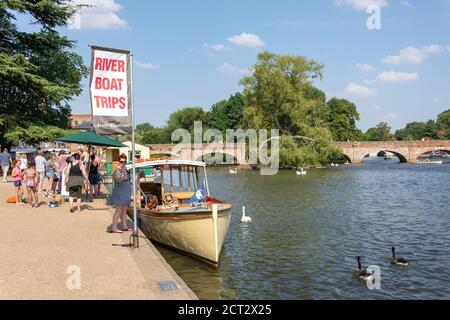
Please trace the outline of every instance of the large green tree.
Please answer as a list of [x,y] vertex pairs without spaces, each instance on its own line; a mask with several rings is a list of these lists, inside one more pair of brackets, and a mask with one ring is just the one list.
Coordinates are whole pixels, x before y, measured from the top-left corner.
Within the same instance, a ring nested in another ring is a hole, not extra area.
[[391,127],[385,122],[380,122],[375,128],[371,128],[364,134],[363,139],[363,140],[370,141],[390,141],[394,139],[393,135],[391,131]]
[[438,115],[438,116],[437,123],[436,121],[438,135],[440,139],[450,139],[450,109]]
[[355,104],[345,99],[340,99],[334,98],[327,102],[326,123],[331,132],[335,141],[349,141],[359,140],[361,137],[361,132],[356,126],[356,122],[360,120],[360,115]]
[[[71,110],[69,104],[70,100],[80,94],[82,90],[80,82],[87,75],[88,71],[80,56],[73,52],[74,42],[59,34],[56,29],[65,26],[77,9],[66,1],[50,0],[2,0],[0,6],[0,144],[8,144],[13,143],[21,129],[26,130],[32,126],[49,127],[69,128]],[[28,15],[33,21],[33,31],[25,32],[20,30],[15,23],[17,14]]]
[[236,93],[227,100],[223,100],[213,105],[210,110],[208,114],[208,126],[214,129],[218,129],[225,133],[226,129],[238,129],[241,127],[243,115],[243,111],[245,106],[245,101],[244,96],[240,93]]
[[397,131],[396,130],[395,137],[396,140],[405,141],[417,141],[421,140],[425,138],[438,139],[436,124],[434,120],[430,120],[427,122],[416,122],[408,123],[405,128]]
[[[241,83],[244,87],[244,93],[247,103],[244,113],[244,123],[247,128],[260,129],[279,129],[282,135],[280,155],[281,165],[290,166],[324,164],[340,154],[332,142],[332,135],[324,123],[323,118],[325,95],[311,84],[314,80],[322,78],[323,66],[314,61],[301,56],[286,55],[282,56],[267,52],[258,54],[258,63],[254,66],[252,75],[243,78]],[[307,139],[297,139],[302,137]]]

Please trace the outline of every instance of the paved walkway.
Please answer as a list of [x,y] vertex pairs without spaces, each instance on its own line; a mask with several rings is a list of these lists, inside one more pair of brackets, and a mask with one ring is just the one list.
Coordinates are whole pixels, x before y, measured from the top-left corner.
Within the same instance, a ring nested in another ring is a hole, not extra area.
[[[114,235],[107,233],[107,229],[111,222],[112,212],[105,204],[105,200],[97,200],[92,203],[84,204],[81,215],[70,214],[67,203],[63,208],[51,209],[45,204],[37,209],[30,209],[26,206],[20,207],[5,203],[5,199],[14,194],[12,184],[0,184],[0,299],[5,300],[17,299],[46,300],[62,299],[67,300],[121,299],[130,300],[188,300],[197,298],[165,261],[152,244],[146,239],[141,239],[141,249],[133,251],[123,245],[129,243],[130,234]],[[68,289],[68,282],[71,288],[80,284],[81,289]]]

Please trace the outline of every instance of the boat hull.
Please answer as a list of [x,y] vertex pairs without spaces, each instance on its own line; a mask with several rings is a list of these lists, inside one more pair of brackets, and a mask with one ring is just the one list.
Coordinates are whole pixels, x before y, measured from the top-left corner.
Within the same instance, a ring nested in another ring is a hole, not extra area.
[[[180,214],[176,212],[168,213],[155,212],[148,210],[138,210],[141,223],[141,229],[149,239],[201,259],[213,265],[218,265],[220,254],[231,221],[232,205],[219,205],[217,215],[213,214],[212,210],[202,210],[198,212],[192,211]],[[128,213],[132,216],[133,209],[131,208]]]

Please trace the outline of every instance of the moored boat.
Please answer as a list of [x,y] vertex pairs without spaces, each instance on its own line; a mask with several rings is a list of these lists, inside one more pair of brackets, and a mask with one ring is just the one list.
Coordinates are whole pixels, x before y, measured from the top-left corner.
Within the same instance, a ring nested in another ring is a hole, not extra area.
[[[206,164],[202,162],[166,159],[140,161],[142,162],[136,164],[136,170],[151,168],[161,173],[149,181],[139,180],[137,184],[138,193],[136,201],[137,209],[141,224],[141,229],[148,238],[159,243],[185,253],[213,265],[217,266],[223,245],[231,220],[232,208],[231,204],[215,198],[210,195],[206,168]],[[132,206],[129,211],[130,216],[134,215]]]

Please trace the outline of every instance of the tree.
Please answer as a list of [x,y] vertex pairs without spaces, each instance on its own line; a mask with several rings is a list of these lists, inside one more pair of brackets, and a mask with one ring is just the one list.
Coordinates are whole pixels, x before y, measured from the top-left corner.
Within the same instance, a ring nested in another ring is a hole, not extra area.
[[21,141],[31,145],[38,145],[42,142],[48,142],[52,141],[57,138],[69,135],[75,133],[70,130],[66,130],[59,128],[51,126],[30,126],[25,129],[19,127],[11,130],[7,133],[5,135],[6,140],[14,144],[18,145]]
[[[66,1],[56,0],[35,1],[29,0],[5,0],[0,3],[0,65],[0,144],[11,143],[16,135],[12,132],[22,129],[26,130],[31,126],[51,126],[69,129],[71,111],[68,102],[82,92],[81,81],[88,74],[88,70],[84,64],[81,57],[71,51],[76,44],[65,37],[59,35],[55,28],[64,27],[78,8],[68,5]],[[14,23],[17,14],[27,14],[34,19],[34,25],[41,29],[34,32],[21,32]],[[13,133],[8,135],[9,139],[5,139],[8,133]]]
[[161,134],[161,138],[164,143],[171,143],[173,139],[171,139],[173,131],[180,129],[184,129],[189,131],[193,138],[194,125],[196,121],[200,121],[204,123],[203,127],[206,128],[207,124],[208,114],[202,108],[198,107],[187,107],[172,113],[169,117],[169,119],[166,125],[163,129]]
[[[322,78],[323,66],[312,60],[308,60],[304,57],[288,55],[282,56],[267,52],[258,54],[258,61],[253,70],[253,74],[242,79],[241,83],[244,87],[244,94],[247,104],[244,110],[244,125],[248,128],[257,129],[279,129],[284,138],[281,143],[280,158],[282,165],[290,166],[323,164],[331,160],[330,156],[340,153],[333,144],[331,134],[324,124],[322,118],[325,101],[325,95],[311,84],[313,80]],[[292,136],[301,136],[310,138],[306,141],[293,139]]]
[[440,139],[446,140],[450,139],[450,109],[438,115],[438,116],[437,123],[436,121],[438,135]]
[[208,126],[214,129],[218,129],[225,133],[227,129],[239,129],[241,125],[243,116],[243,112],[245,105],[245,101],[244,97],[241,93],[237,93],[231,96],[228,100],[223,100],[213,105],[210,110],[208,114]]
[[381,122],[374,128],[370,128],[365,134],[363,138],[367,141],[389,141],[393,140],[393,136],[391,132],[391,127],[385,122]]
[[356,105],[345,99],[340,99],[334,98],[327,102],[326,123],[331,132],[335,141],[349,141],[359,140],[361,136],[361,131],[357,129],[356,122],[360,120],[360,115],[357,110]]
[[396,140],[405,141],[417,141],[421,140],[425,138],[437,139],[437,133],[436,124],[434,120],[430,120],[427,122],[416,122],[408,123],[405,128],[400,130],[396,131],[395,136]]

